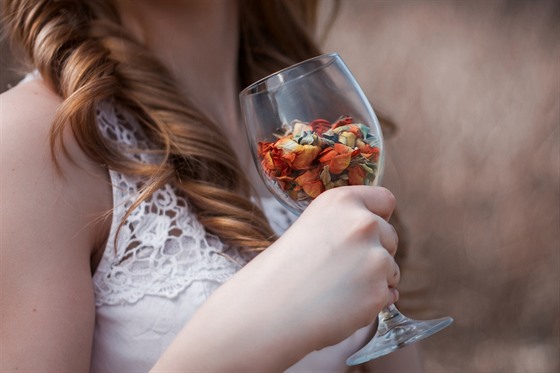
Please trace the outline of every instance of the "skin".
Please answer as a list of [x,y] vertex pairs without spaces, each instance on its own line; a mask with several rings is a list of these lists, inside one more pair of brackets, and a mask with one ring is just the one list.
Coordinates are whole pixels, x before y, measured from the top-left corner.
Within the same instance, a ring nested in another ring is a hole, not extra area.
[[[70,135],[66,134],[67,144],[76,164],[61,158],[61,167],[65,177],[61,178],[53,164],[47,139],[52,119],[61,101],[38,80],[16,87],[0,96],[1,160],[1,213],[0,307],[1,313],[0,338],[3,342],[0,371],[18,370],[29,371],[33,370],[79,372],[88,370],[95,313],[90,265],[90,255],[99,244],[99,232],[103,230],[105,221],[99,219],[111,208],[111,192],[105,171],[86,158]],[[34,110],[20,110],[31,106]]]
[[[335,189],[321,195],[281,238],[214,293],[183,329],[155,366],[152,372],[201,370],[224,371],[283,371],[311,352],[337,343],[348,355],[367,341],[375,316],[380,309],[398,299],[399,270],[393,259],[398,239],[394,230],[387,222],[395,206],[394,196],[384,188],[353,187]],[[64,137],[73,161],[59,156],[62,177],[52,162],[48,140],[50,125],[61,100],[38,79],[18,86],[0,95],[1,166],[0,341],[11,341],[2,345],[0,371],[85,372],[89,370],[95,311],[92,284],[92,258],[102,247],[107,235],[112,198],[107,171],[86,157],[68,130]],[[220,123],[230,123],[223,130],[235,137],[240,132],[235,72],[237,15],[231,1],[157,1],[118,1],[125,25],[158,54],[175,75],[184,93],[192,97]],[[304,368],[312,367],[318,351],[299,363]],[[245,144],[238,149],[243,164],[250,164]],[[184,59],[197,51],[197,60]],[[189,60],[189,69],[177,62]],[[215,359],[215,351],[220,351],[220,359]]]
[[[238,41],[238,12],[236,1],[226,0],[207,1],[203,0],[179,1],[174,0],[150,1],[118,0],[116,4],[123,23],[140,40],[157,55],[166,67],[174,76],[181,91],[208,115],[210,119],[218,123],[231,143],[241,164],[252,165],[251,155],[240,117],[238,93],[241,89],[237,77]],[[254,167],[247,167],[247,175],[259,194],[268,194]]]

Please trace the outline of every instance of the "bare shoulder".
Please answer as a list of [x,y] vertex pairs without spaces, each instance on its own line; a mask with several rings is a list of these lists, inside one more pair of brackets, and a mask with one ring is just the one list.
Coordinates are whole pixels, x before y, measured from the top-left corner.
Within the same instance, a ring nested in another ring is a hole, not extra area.
[[[65,129],[64,138],[71,160],[60,154],[56,155],[60,168],[56,168],[51,152],[50,133],[53,121],[62,103],[62,99],[49,89],[39,78],[16,86],[0,95],[0,129],[2,169],[2,191],[3,205],[11,206],[10,201],[18,200],[17,210],[23,212],[25,206],[43,207],[56,205],[60,212],[65,212],[69,215],[101,213],[111,211],[111,193],[109,179],[105,169],[88,158],[79,147],[69,127]],[[9,212],[15,215],[16,211]]]
[[0,232],[1,248],[0,315],[3,321],[0,331],[0,339],[12,341],[4,348],[2,365],[9,370],[32,371],[84,371],[88,369],[95,311],[90,266],[90,256],[99,236],[100,228],[103,224],[99,216],[111,209],[111,191],[106,171],[87,158],[77,145],[70,131],[64,134],[73,163],[60,156],[61,177],[51,158],[49,136],[52,123],[62,101],[38,79],[15,87],[0,95]]
[[4,172],[8,163],[12,166],[9,171],[17,172],[16,176],[38,167],[43,169],[49,156],[47,152],[51,127],[57,111],[62,103],[62,99],[53,92],[41,80],[37,79],[16,86],[0,95],[0,131],[2,143],[2,156]]
[[[52,120],[63,100],[53,92],[39,79],[35,79],[18,85],[0,94],[0,118],[3,130],[2,135],[10,135],[5,133],[6,127],[18,126],[23,123],[40,122],[45,122],[44,118]],[[47,122],[44,126],[48,128],[51,125]],[[17,132],[21,134],[22,130]],[[25,131],[25,128],[20,129]]]

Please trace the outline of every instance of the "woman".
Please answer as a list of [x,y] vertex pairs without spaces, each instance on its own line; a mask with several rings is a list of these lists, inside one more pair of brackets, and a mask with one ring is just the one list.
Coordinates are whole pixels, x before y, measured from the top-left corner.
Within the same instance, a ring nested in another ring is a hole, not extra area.
[[[2,317],[2,369],[23,371],[90,372],[200,371],[278,371],[285,370],[344,371],[344,359],[364,344],[373,331],[372,323],[379,309],[398,300],[399,269],[393,258],[397,248],[397,234],[388,222],[395,204],[393,195],[383,188],[359,187],[334,189],[317,198],[290,228],[293,219],[264,191],[252,168],[236,105],[239,88],[282,67],[320,53],[310,37],[315,11],[315,2],[254,1],[8,0],[3,2],[6,30],[28,55],[33,71],[22,83],[2,95]],[[282,236],[276,240],[272,224]]]

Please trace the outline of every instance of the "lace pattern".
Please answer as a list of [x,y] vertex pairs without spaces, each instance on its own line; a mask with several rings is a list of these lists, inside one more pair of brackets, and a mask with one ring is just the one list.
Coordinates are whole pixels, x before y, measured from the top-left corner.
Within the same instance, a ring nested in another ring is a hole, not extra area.
[[[242,255],[228,248],[215,236],[208,234],[190,210],[187,200],[179,194],[169,184],[163,187],[132,211],[121,227],[120,223],[127,211],[137,198],[142,182],[141,178],[110,171],[111,180],[113,185],[113,200],[114,206],[112,227],[104,254],[93,278],[95,289],[97,306],[130,303],[134,303],[147,295],[152,295],[173,298],[186,289],[195,281],[208,280],[223,283],[237,271],[246,260]],[[97,116],[99,127],[105,137],[130,153],[134,157],[144,162],[153,162],[158,160],[144,153],[133,151],[149,147],[149,142],[135,123],[133,118],[109,103],[104,103],[98,109]]]

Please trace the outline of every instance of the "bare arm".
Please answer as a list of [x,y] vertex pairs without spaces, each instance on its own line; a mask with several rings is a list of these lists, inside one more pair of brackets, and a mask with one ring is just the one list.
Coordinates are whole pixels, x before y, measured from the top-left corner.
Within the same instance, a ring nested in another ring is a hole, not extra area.
[[95,219],[110,206],[110,192],[106,179],[85,157],[68,136],[69,148],[79,167],[61,159],[64,179],[56,173],[49,151],[48,133],[56,109],[61,102],[39,82],[35,81],[17,87],[0,96],[1,162],[1,195],[0,302],[2,351],[0,365],[0,371],[88,372],[94,321],[94,305],[90,265],[90,256],[99,226]]
[[212,371],[221,372],[260,371],[272,372],[285,370],[309,353],[337,343],[347,338],[358,329],[369,324],[382,307],[395,301],[399,295],[390,290],[398,284],[398,270],[391,255],[395,253],[397,242],[393,229],[386,222],[394,206],[392,196],[382,189],[369,187],[351,187],[327,192],[314,201],[291,228],[273,245],[255,259],[213,294],[178,336],[155,367],[152,372],[179,371]]

